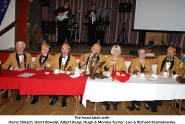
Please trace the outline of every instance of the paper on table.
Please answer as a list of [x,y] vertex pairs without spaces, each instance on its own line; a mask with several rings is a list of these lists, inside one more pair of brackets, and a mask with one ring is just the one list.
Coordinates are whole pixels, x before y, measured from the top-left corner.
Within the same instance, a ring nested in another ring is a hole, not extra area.
[[24,73],[17,76],[20,77],[30,77],[36,74],[34,73]]

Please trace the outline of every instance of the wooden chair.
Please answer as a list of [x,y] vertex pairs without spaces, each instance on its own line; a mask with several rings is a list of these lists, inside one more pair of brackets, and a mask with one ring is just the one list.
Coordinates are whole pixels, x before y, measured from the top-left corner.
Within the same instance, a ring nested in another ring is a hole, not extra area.
[[[178,114],[182,115],[183,114],[181,110],[182,106],[182,100],[173,100],[169,106],[168,111],[169,113],[172,109],[173,110]],[[179,104],[179,107],[177,107],[177,104]]]

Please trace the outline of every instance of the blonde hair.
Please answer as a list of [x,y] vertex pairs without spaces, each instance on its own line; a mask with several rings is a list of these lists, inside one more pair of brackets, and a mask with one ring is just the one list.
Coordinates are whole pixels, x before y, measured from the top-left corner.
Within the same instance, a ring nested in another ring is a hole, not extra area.
[[121,47],[118,45],[114,45],[111,50],[111,54],[113,55],[113,51],[116,49],[118,49],[120,53],[121,56]]

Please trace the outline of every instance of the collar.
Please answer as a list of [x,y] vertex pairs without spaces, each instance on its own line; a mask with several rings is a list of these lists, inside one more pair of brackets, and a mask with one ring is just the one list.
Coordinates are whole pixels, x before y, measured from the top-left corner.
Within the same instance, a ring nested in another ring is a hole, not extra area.
[[166,62],[171,62],[175,59],[174,58],[170,59],[168,58],[167,57]]

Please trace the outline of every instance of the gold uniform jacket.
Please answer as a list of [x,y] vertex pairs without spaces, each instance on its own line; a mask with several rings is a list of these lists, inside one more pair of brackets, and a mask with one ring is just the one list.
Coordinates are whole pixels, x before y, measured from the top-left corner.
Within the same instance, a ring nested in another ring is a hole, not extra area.
[[[84,66],[79,68],[82,70],[86,70],[86,68],[87,68],[90,57],[91,53],[85,53],[87,54],[83,54],[80,59],[80,63],[82,61],[86,62]],[[99,53],[98,56],[97,63],[100,63],[105,61],[105,56],[104,55]],[[101,68],[98,68],[96,72],[100,72],[101,70]]]
[[[151,63],[152,61],[152,64],[157,64],[157,74],[159,74],[161,72],[166,72],[167,70],[166,69],[166,65],[165,61],[167,57],[167,55],[162,55],[157,58],[155,59],[152,59]],[[174,61],[172,65],[171,63],[171,67],[170,67],[172,71],[178,74],[179,74],[180,63],[180,59],[175,56],[174,59]]]
[[183,72],[182,72],[184,76],[185,74],[185,59],[183,62],[182,68]]
[[[127,67],[126,69],[125,61],[123,57],[118,57],[118,59],[116,65],[116,70],[114,71],[122,71],[127,72]],[[105,69],[108,64],[112,61],[113,57],[114,56],[110,56],[106,58],[106,63],[104,65],[104,71],[107,71],[112,72],[113,70],[113,66],[109,66],[109,68],[107,69]]]
[[31,64],[32,60],[31,55],[29,53],[25,52],[24,53],[24,60],[22,64],[20,64],[19,59],[19,57],[17,53],[15,52],[13,53],[11,53],[8,58],[6,62],[2,65],[2,68],[8,70],[12,67],[27,68],[29,68],[27,67]]
[[50,69],[53,69],[53,59],[54,57],[50,54],[47,55],[44,60],[42,64],[41,62],[42,56],[40,53],[39,55],[37,55],[35,62],[35,67],[33,68],[38,69],[46,67],[47,62],[50,61],[51,61],[51,64]]
[[67,70],[69,70],[71,68],[73,70],[75,70],[76,65],[77,67],[77,62],[75,57],[71,55],[68,55],[68,58],[65,65],[63,67],[62,60],[62,55],[60,52],[58,55],[57,53],[54,57],[54,62],[53,60],[54,68],[54,69]]
[[[141,72],[141,65],[139,59],[140,58],[136,58],[132,60],[131,63],[129,72],[132,73],[135,71],[133,70],[138,70],[136,71]],[[152,65],[150,61],[146,59],[145,60],[145,65],[144,72],[145,74],[149,73],[153,73],[152,69]]]

